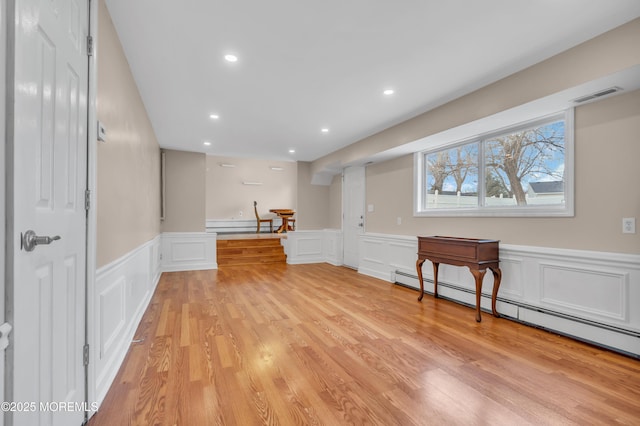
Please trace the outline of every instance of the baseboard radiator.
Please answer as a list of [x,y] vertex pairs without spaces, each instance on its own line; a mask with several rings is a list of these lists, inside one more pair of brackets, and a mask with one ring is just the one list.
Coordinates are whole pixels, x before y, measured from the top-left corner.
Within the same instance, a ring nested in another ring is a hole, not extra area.
[[[520,308],[546,315],[574,322],[588,326],[640,339],[640,333],[589,319],[576,316],[557,311],[552,309],[540,307],[503,297],[497,296],[497,302],[507,303],[515,307],[519,310]],[[500,312],[501,317],[530,326],[572,338],[581,341],[638,359],[640,359],[640,354],[632,353],[578,336],[567,333],[538,324],[525,321],[519,318]],[[471,294],[475,296],[475,290],[439,280],[438,281],[438,288],[445,287],[460,292]],[[475,305],[453,298],[439,294],[439,298],[474,308]],[[417,275],[407,273],[396,269],[395,275],[418,280]],[[414,286],[399,282],[396,280],[394,284],[415,290]],[[491,294],[482,292],[481,298],[491,300]],[[424,278],[423,282],[433,284],[433,280],[428,278]],[[433,295],[433,292],[425,290],[424,294]],[[483,311],[490,312],[489,310],[483,308]]]

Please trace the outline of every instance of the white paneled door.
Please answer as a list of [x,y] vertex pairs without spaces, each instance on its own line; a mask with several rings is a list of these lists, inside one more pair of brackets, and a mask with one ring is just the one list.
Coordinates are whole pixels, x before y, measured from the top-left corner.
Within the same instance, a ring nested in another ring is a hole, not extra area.
[[13,240],[11,244],[13,342],[10,347],[13,375],[10,388],[11,399],[18,409],[13,412],[13,425],[81,425],[84,419],[85,373],[83,362],[83,349],[85,342],[85,303],[86,225],[85,195],[87,172],[87,94],[88,68],[87,46],[88,24],[88,0],[15,0],[14,123],[13,139],[12,202]]
[[365,167],[349,167],[344,170],[343,193],[343,263],[348,266],[358,270],[359,264],[359,245],[360,237],[364,231],[364,225],[365,183]]

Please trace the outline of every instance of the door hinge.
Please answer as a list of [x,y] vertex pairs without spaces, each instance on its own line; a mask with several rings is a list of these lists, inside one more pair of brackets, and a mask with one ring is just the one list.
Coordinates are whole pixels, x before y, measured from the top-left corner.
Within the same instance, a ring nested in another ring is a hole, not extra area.
[[87,189],[86,191],[85,189],[85,210],[89,210],[90,209],[91,195],[91,191]]
[[88,35],[87,38],[87,56],[91,57],[92,55],[93,57],[93,39],[91,35]]
[[89,345],[87,344],[86,343],[83,347],[83,364],[84,366],[88,366],[89,364]]
[[12,325],[7,322],[6,322],[1,325],[0,326],[0,351],[6,349],[9,345],[9,336],[12,330]]

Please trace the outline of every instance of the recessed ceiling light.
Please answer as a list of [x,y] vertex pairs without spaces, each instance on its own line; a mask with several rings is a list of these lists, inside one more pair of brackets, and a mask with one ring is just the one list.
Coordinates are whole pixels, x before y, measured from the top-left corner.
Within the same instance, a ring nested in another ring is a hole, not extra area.
[[219,119],[219,115],[215,114],[210,114],[210,118],[215,120]]
[[329,129],[327,128],[322,128],[321,131],[323,133],[328,133],[329,131]]
[[211,146],[211,142],[207,141],[206,140],[203,144],[206,146]]
[[392,89],[387,89],[383,91],[383,94],[388,96],[394,94],[394,90]]
[[270,167],[271,170],[276,171],[282,171],[285,169],[282,167]]
[[224,56],[224,59],[229,62],[236,62],[238,61],[238,57],[236,55],[230,54],[228,54]]
[[289,149],[289,153],[293,153],[291,154],[295,153],[295,149]]

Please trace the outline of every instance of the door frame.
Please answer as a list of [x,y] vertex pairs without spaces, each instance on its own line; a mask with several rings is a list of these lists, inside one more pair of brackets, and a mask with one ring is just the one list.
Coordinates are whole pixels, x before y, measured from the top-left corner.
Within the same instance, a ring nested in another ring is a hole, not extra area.
[[[89,363],[86,373],[86,399],[91,410],[94,406],[96,390],[95,366],[99,355],[96,338],[95,303],[97,236],[97,153],[98,136],[97,99],[98,68],[97,59],[99,54],[98,25],[98,13],[99,7],[98,0],[87,0],[89,13],[89,33],[93,41],[93,53],[88,62],[89,69],[88,76],[88,118],[87,135],[88,139],[87,160],[87,188],[90,192],[90,208],[88,212],[86,224],[87,228],[86,273],[86,316],[85,320],[86,330],[86,342],[89,346]],[[89,418],[95,412],[88,412]]]
[[[354,170],[360,168],[363,175],[362,196],[363,203],[362,204],[362,233],[364,234],[366,227],[366,213],[365,209],[366,201],[366,166],[353,165],[344,168],[342,172],[342,238],[343,264],[353,269],[353,265],[347,265],[344,261],[344,249],[347,236],[345,231],[346,227],[346,210],[347,200],[346,200],[348,192],[345,184],[346,180],[345,175],[348,169]],[[356,269],[360,267],[359,260]]]
[[[7,242],[8,251],[4,245],[0,245],[0,273],[3,279],[0,288],[0,294],[6,302],[0,304],[0,323],[4,322],[6,313],[13,309],[11,299],[3,296],[12,294],[13,284],[12,280],[13,250],[15,232],[10,213],[13,208],[13,192],[9,186],[13,184],[12,149],[13,142],[12,131],[14,77],[13,72],[15,61],[15,19],[8,19],[8,15],[15,16],[15,0],[7,0],[0,3],[0,27],[6,30],[0,32],[0,94],[4,95],[5,102],[0,105],[0,132],[5,142],[0,148],[0,220],[7,225],[0,227],[0,237]],[[97,120],[96,109],[97,79],[98,5],[96,0],[86,0],[88,7],[89,34],[93,40],[93,55],[88,58],[87,127],[87,188],[90,192],[90,208],[87,213],[85,263],[86,267],[85,280],[85,342],[90,345],[90,360],[85,376],[85,396],[89,408],[93,407],[95,391],[95,367],[96,351],[94,343],[95,323],[92,319],[92,314],[95,310],[94,305],[97,238],[97,217],[96,200],[97,178]],[[7,396],[11,397],[13,381],[13,364],[11,359],[4,359],[0,368],[2,384],[0,395],[5,402]],[[4,425],[4,416],[0,416],[0,426]],[[14,339],[10,334],[10,343]]]
[[[7,12],[7,2],[3,0],[0,5],[0,99],[4,99],[0,104],[0,133],[2,140],[0,147],[0,224],[0,241],[6,241],[5,227],[6,222],[5,205],[6,207],[5,194],[5,164],[6,158],[5,154],[6,140],[6,76],[7,53],[6,51],[8,31]],[[5,244],[0,244],[0,294],[1,300],[5,301],[5,287],[6,283],[5,268]],[[5,396],[6,377],[5,372],[5,350],[0,348],[0,379],[2,382],[0,385],[0,401],[6,401]],[[0,324],[5,323],[5,304],[3,301],[0,305]],[[0,426],[4,426],[4,415],[0,415]]]

